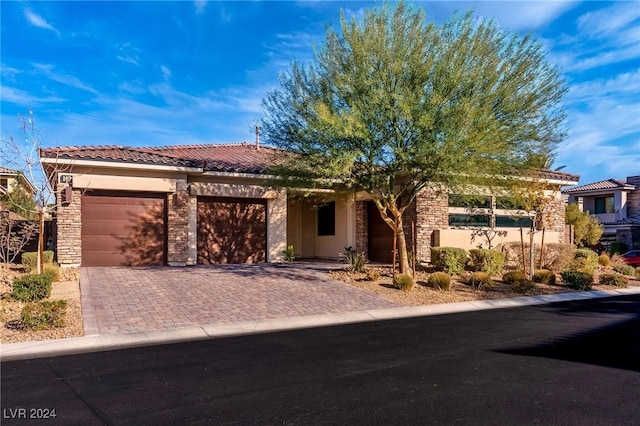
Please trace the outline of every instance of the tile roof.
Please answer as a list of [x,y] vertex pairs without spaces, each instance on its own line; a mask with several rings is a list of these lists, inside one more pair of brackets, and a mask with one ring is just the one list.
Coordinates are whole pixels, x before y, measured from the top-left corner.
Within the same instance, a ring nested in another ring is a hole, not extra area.
[[565,181],[578,182],[581,177],[578,175],[557,171],[539,169],[537,172],[541,178],[550,179],[561,180]]
[[12,175],[20,173],[19,171],[12,169],[0,166],[0,174],[10,174]]
[[53,158],[79,160],[99,160],[126,163],[134,163],[189,167],[196,167],[193,162],[169,157],[153,153],[145,152],[137,148],[118,146],[79,146],[77,147],[68,147],[46,148],[40,150],[40,156],[48,158]]
[[614,179],[609,179],[600,181],[579,186],[564,190],[563,193],[573,193],[590,191],[607,190],[622,189],[627,190],[631,190],[635,189],[635,186],[627,184],[618,180]]

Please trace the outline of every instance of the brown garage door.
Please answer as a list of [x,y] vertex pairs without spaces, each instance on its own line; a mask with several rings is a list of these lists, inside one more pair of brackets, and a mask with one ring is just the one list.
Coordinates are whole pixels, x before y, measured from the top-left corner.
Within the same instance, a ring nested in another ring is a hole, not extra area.
[[266,200],[256,199],[220,198],[198,197],[198,219],[197,233],[198,263],[203,264],[234,263],[251,263],[264,262],[266,258],[266,241],[267,237],[266,212]]
[[391,263],[393,256],[393,230],[383,220],[378,209],[373,202],[368,202],[368,257],[371,262]]
[[120,266],[124,265],[137,266],[164,265],[166,256],[166,216],[165,195],[127,192],[105,192],[91,191],[84,194],[82,200],[82,266]]

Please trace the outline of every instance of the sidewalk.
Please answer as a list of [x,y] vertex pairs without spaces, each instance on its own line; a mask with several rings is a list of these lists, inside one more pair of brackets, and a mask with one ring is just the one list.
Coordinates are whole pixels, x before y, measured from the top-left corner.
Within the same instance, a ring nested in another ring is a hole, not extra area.
[[472,311],[540,305],[556,302],[562,302],[636,294],[640,294],[640,287],[630,287],[623,289],[522,297],[510,299],[484,300],[435,305],[375,309],[343,313],[297,316],[287,318],[241,321],[230,324],[214,324],[161,330],[101,335],[88,335],[84,337],[43,341],[2,344],[0,348],[0,362],[10,361],[122,349],[199,340],[310,328],[331,326],[354,323],[466,312]]

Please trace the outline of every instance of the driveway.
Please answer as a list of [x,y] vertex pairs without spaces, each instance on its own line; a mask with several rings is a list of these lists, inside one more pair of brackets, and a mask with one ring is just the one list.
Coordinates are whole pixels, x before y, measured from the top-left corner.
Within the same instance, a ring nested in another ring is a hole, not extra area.
[[298,265],[220,265],[210,266],[137,268],[127,267],[98,267],[82,268],[80,281],[85,335],[136,332],[202,325],[223,324],[245,321],[359,311],[400,306],[395,303],[330,278],[327,273],[327,265],[318,264]]

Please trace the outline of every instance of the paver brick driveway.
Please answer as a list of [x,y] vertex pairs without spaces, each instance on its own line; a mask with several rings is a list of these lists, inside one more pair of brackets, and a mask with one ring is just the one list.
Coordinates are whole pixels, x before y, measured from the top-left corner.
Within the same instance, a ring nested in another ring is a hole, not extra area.
[[332,313],[350,312],[399,306],[392,302],[330,278],[322,266],[276,265],[218,265],[212,266],[136,268],[124,267],[101,267],[81,268],[81,281],[82,303],[86,334],[109,334],[174,328],[198,325],[226,324],[235,322]]

